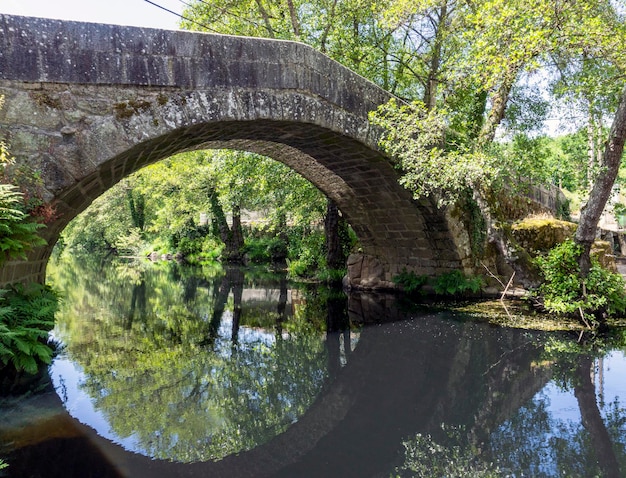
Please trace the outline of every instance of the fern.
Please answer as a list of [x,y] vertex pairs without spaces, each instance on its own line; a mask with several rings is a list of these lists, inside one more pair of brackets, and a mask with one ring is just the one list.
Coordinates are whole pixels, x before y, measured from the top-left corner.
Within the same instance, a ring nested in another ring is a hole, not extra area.
[[53,351],[47,343],[47,335],[54,325],[54,316],[58,308],[58,295],[49,287],[36,284],[31,284],[27,286],[16,284],[5,290],[0,290],[0,362],[6,366],[10,364],[18,371],[25,371],[29,373],[36,373],[40,363],[50,363]]
[[[8,318],[13,311],[14,310],[10,307],[0,307],[0,321],[7,320],[8,320]],[[1,298],[0,300],[1,302]]]
[[31,216],[22,210],[23,204],[23,194],[17,190],[15,186],[8,184],[0,184],[0,266],[5,261],[11,259],[25,259],[26,253],[35,247],[45,245],[46,241],[37,234],[38,229],[44,227],[42,224],[32,221]]

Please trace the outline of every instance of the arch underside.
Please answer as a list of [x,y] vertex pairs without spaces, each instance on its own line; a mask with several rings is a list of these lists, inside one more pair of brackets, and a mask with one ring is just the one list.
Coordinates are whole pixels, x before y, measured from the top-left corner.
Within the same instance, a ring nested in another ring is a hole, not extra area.
[[102,164],[92,173],[79,182],[56,195],[60,219],[46,233],[52,245],[64,227],[96,198],[120,180],[145,166],[180,152],[201,149],[233,149],[254,152],[284,163],[310,181],[336,203],[359,237],[364,255],[379,258],[382,264],[392,264],[384,272],[388,281],[404,267],[426,274],[455,266],[454,247],[447,231],[444,216],[428,201],[416,203],[397,181],[397,174],[390,162],[380,153],[355,140],[315,125],[282,121],[258,120],[254,121],[228,121],[199,124],[174,130],[166,134],[138,144]]

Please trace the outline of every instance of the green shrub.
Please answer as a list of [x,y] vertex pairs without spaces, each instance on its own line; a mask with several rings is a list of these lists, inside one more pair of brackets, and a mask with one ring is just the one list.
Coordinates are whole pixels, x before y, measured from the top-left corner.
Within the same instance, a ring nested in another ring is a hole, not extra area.
[[293,277],[311,277],[320,269],[324,267],[325,263],[325,252],[323,231],[313,231],[307,234],[299,234],[295,231],[290,231],[289,242],[289,251],[287,261],[289,274]]
[[0,362],[6,366],[12,364],[17,371],[25,371],[32,374],[36,373],[40,363],[50,363],[53,351],[47,343],[48,334],[54,325],[54,317],[58,307],[58,295],[49,287],[31,283],[27,286],[16,284],[5,290],[0,290]]
[[197,253],[201,250],[202,244],[201,240],[192,239],[188,237],[182,237],[178,242],[177,252],[181,254],[185,257],[187,257]]
[[478,277],[465,276],[459,269],[443,274],[437,277],[433,286],[436,293],[442,295],[456,295],[464,293],[468,291],[475,293],[479,292],[483,286],[482,279]]
[[407,271],[406,268],[403,268],[402,272],[397,275],[393,277],[393,282],[397,285],[401,287],[405,292],[410,293],[418,291],[427,283],[428,277],[424,275],[418,275],[411,271]]
[[224,248],[224,244],[219,240],[212,236],[206,236],[203,241],[201,251],[201,256],[204,261],[213,262],[217,261],[222,256],[222,252]]
[[251,262],[260,264],[273,262],[285,258],[287,254],[287,246],[284,241],[277,237],[271,237],[267,236],[255,237],[251,236],[246,239],[246,257]]
[[347,268],[333,269],[323,267],[317,272],[316,276],[319,281],[326,284],[338,284],[342,282],[347,273]]
[[582,248],[571,240],[566,240],[549,251],[548,255],[539,257],[535,260],[545,281],[534,293],[542,299],[545,309],[555,314],[579,314],[581,309],[586,314],[590,314],[598,318],[608,315],[614,315],[626,312],[626,299],[625,284],[623,278],[619,275],[601,267],[596,258],[591,258],[592,264],[589,274],[585,280],[581,278],[578,260]]

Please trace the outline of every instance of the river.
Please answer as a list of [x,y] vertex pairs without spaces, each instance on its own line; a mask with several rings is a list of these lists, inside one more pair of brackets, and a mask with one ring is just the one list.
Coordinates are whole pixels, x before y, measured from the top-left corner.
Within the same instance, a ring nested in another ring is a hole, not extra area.
[[10,464],[0,476],[23,477],[436,477],[553,477],[624,476],[626,472],[626,339],[619,329],[603,340],[574,333],[543,332],[492,326],[469,314],[408,303],[390,295],[341,292],[290,282],[283,276],[258,269],[209,267],[194,268],[171,262],[90,262],[72,261],[49,266],[50,281],[65,293],[52,338],[63,346],[41,381],[39,392],[20,397],[3,397],[0,406],[0,457]]

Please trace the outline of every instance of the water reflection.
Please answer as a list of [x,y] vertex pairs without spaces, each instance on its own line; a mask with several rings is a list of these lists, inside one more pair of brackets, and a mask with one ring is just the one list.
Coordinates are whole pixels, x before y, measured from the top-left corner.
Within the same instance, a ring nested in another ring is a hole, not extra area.
[[[6,449],[13,476],[88,476],[89,462],[98,463],[99,476],[158,477],[216,476],[294,477],[623,476],[626,469],[626,363],[623,332],[619,332],[608,342],[580,342],[563,335],[495,328],[446,311],[401,310],[393,297],[355,294],[348,299],[318,290],[293,290],[284,279],[272,280],[235,269],[194,271],[171,264],[148,269],[65,266],[54,274],[67,285],[66,308],[56,330],[68,348],[51,369],[58,395],[69,411],[101,435],[74,422],[71,440],[83,440],[59,453],[59,437],[45,439],[44,425],[17,426],[24,404],[3,413],[0,443],[14,443]],[[21,437],[38,429],[39,442],[27,444]],[[139,453],[124,453],[111,440]]]
[[[289,290],[284,277],[270,288],[256,286],[264,277],[246,276],[242,268],[232,268],[207,274],[172,263],[163,263],[160,268],[149,268],[136,264],[118,264],[111,270],[98,270],[107,275],[105,282],[89,280],[86,274],[62,276],[69,273],[66,266],[57,274],[59,286],[68,292],[54,334],[68,346],[49,368],[54,385],[69,412],[78,419],[127,449],[150,457],[181,462],[206,461],[253,448],[282,432],[305,412],[319,392],[328,375],[328,353],[322,328],[324,322],[308,320],[294,303],[295,290]],[[109,310],[93,307],[95,303],[106,304]]]
[[507,470],[525,469],[532,476],[594,476],[621,477],[626,469],[626,410],[623,403],[626,392],[624,377],[626,361],[623,351],[599,351],[599,358],[595,359],[588,349],[575,353],[547,348],[543,355],[558,360],[553,370],[552,381],[530,400],[524,404],[490,435],[491,453]]

